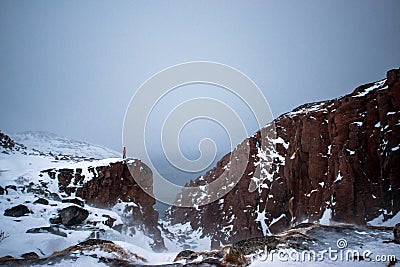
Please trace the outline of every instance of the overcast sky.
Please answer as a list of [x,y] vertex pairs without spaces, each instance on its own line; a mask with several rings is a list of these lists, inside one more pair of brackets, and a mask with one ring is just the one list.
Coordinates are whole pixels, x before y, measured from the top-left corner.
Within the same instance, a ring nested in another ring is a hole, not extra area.
[[214,61],[226,64],[238,69],[248,76],[260,87],[269,103],[275,117],[304,103],[333,98],[349,93],[358,85],[384,78],[387,70],[400,67],[400,1],[165,1],[8,1],[0,0],[0,130],[10,133],[31,130],[50,131],[63,136],[106,146],[121,151],[121,131],[125,111],[134,92],[150,76],[169,66],[184,62],[197,60]]

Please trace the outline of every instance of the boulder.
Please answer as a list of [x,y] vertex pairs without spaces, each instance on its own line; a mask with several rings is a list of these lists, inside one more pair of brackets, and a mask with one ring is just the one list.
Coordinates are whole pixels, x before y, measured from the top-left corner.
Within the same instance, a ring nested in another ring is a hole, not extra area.
[[68,198],[66,199],[62,199],[62,203],[72,203],[78,205],[82,207],[84,207],[84,201],[77,198]]
[[47,205],[49,204],[49,201],[43,198],[40,198],[36,200],[32,203],[34,204],[38,204]]
[[23,216],[28,215],[31,213],[32,213],[27,206],[21,204],[16,206],[15,206],[11,208],[5,210],[4,215],[5,216],[15,217],[19,217]]
[[79,224],[81,223],[88,217],[89,213],[88,211],[84,209],[77,206],[69,206],[59,211],[58,215],[56,218],[52,218],[50,219],[50,223],[55,224],[62,224],[66,226],[70,226]]

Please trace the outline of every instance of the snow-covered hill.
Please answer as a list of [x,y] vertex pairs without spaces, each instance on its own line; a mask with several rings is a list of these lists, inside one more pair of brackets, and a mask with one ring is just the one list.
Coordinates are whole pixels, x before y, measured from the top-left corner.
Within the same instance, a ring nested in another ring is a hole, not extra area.
[[[85,187],[83,184],[93,179],[101,179],[98,170],[118,164],[137,160],[125,160],[116,157],[97,160],[83,157],[80,155],[92,155],[93,147],[83,142],[71,141],[46,133],[26,133],[20,136],[17,142],[8,136],[0,132],[0,266],[55,264],[57,266],[86,265],[106,266],[113,261],[120,262],[124,261],[137,264],[157,264],[161,265],[172,263],[178,252],[185,248],[200,250],[207,249],[210,240],[200,241],[202,239],[197,232],[193,232],[190,225],[169,225],[161,221],[162,232],[168,251],[161,253],[154,252],[152,246],[154,240],[149,233],[149,229],[132,225],[132,220],[137,220],[138,213],[134,212],[135,207],[143,209],[139,201],[120,201],[116,204],[105,208],[100,208],[89,205],[82,199],[76,196],[76,192],[70,195],[60,189],[60,182],[57,175],[49,175],[60,170],[81,170],[80,175],[86,177],[79,183],[75,180],[71,181],[69,188]],[[82,222],[73,225],[51,222],[62,210],[71,207],[86,210],[88,215]],[[75,155],[72,157],[59,157],[54,154],[51,144],[55,144],[60,153]],[[79,148],[79,153],[71,153],[73,145],[82,144]],[[100,147],[94,147],[97,151],[105,155],[109,152]],[[104,172],[111,173],[110,169]]]
[[115,151],[105,147],[88,143],[83,141],[71,140],[61,136],[52,133],[41,131],[28,131],[9,135],[15,142],[20,143],[24,145],[29,149],[33,149],[41,152],[45,154],[49,154],[50,153],[56,156],[60,155],[64,155],[74,157],[81,157],[86,158],[101,159],[117,157],[121,157],[121,153]]

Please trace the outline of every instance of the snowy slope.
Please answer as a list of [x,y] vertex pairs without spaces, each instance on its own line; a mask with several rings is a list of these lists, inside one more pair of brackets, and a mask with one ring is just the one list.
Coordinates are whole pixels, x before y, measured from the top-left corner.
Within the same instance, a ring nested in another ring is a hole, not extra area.
[[83,157],[88,158],[101,159],[115,157],[121,157],[121,154],[108,148],[103,147],[98,145],[91,144],[81,141],[74,140],[70,140],[64,137],[51,133],[40,131],[28,131],[11,135],[11,137],[15,142],[23,144],[29,149],[34,149],[38,151],[42,152],[46,154],[52,153],[54,155],[66,155],[74,157]]
[[[163,223],[163,235],[169,252],[155,253],[152,249],[151,245],[154,241],[140,230],[131,228],[124,223],[128,215],[124,213],[126,205],[135,205],[135,203],[122,202],[109,209],[102,209],[84,205],[84,209],[89,212],[89,216],[81,225],[70,227],[50,224],[49,219],[55,217],[58,211],[75,203],[64,203],[57,197],[68,198],[64,193],[59,193],[58,179],[52,179],[42,170],[55,169],[81,169],[87,181],[94,175],[87,169],[98,166],[104,166],[123,160],[119,158],[107,158],[99,160],[78,157],[62,159],[52,155],[39,152],[38,150],[49,152],[52,144],[62,153],[67,154],[78,155],[78,153],[71,153],[74,145],[80,144],[79,155],[92,155],[93,146],[83,142],[71,141],[46,133],[21,134],[18,142],[27,144],[28,149],[23,145],[15,144],[12,148],[0,146],[0,232],[5,233],[5,239],[0,238],[0,263],[2,267],[1,257],[9,256],[20,259],[23,254],[34,252],[40,257],[39,261],[33,265],[51,262],[56,266],[77,265],[96,265],[103,266],[100,257],[119,260],[123,259],[140,264],[164,264],[171,263],[179,251],[188,247],[192,249],[201,250],[207,249],[208,239],[201,243],[199,233],[193,231],[189,225],[169,225]],[[68,254],[70,249],[80,243],[94,237],[111,241],[122,249],[122,253],[99,251],[99,247],[94,247],[94,250],[86,250],[82,255]],[[21,204],[27,207],[31,213],[21,217],[15,217],[3,216],[6,210]],[[26,233],[30,230],[44,227],[53,227],[65,237],[47,232],[33,233]],[[108,216],[115,219],[114,226],[123,225],[122,230],[117,230],[106,224]],[[50,202],[46,205],[33,203],[40,198],[45,198]],[[129,252],[145,259],[144,261],[122,256],[130,255]],[[52,260],[54,253],[67,253],[56,261]],[[100,147],[94,147],[99,152],[105,155],[109,152]],[[8,139],[8,143],[13,144],[12,140]],[[177,240],[184,237],[184,240]]]
[[301,242],[299,247],[278,246],[274,251],[266,252],[265,251],[253,258],[251,266],[265,266],[269,265],[276,266],[337,266],[343,265],[356,266],[392,266],[400,257],[399,244],[392,242],[393,235],[390,230],[374,229],[359,227],[351,225],[339,225],[332,226],[313,225],[302,229],[290,230],[281,234],[281,236],[286,236],[292,233],[299,233],[302,235],[298,239],[306,238]]
[[[31,266],[38,266],[44,263],[50,263],[55,266],[78,266],[87,264],[91,266],[107,266],[100,260],[101,256],[113,260],[126,260],[132,263],[141,264],[164,265],[171,264],[178,253],[185,248],[196,250],[203,250],[208,249],[209,239],[200,237],[200,233],[194,232],[189,225],[163,225],[163,234],[168,251],[161,253],[155,253],[150,245],[154,241],[141,231],[127,228],[123,231],[119,231],[106,225],[107,216],[115,219],[114,225],[124,224],[125,218],[124,207],[130,203],[119,203],[109,210],[97,208],[86,205],[83,208],[89,211],[89,216],[81,226],[55,228],[67,236],[65,237],[49,233],[26,233],[30,229],[51,226],[49,219],[56,216],[58,210],[73,205],[72,203],[63,203],[59,200],[46,197],[49,201],[49,205],[35,204],[35,200],[43,196],[34,191],[40,185],[46,184],[43,190],[58,193],[58,179],[51,179],[46,175],[40,176],[41,170],[53,168],[58,169],[67,168],[72,169],[81,168],[85,170],[94,166],[102,166],[121,160],[120,158],[112,158],[100,160],[85,161],[65,160],[56,160],[52,157],[47,155],[33,155],[25,154],[25,151],[15,151],[8,154],[0,153],[0,186],[7,191],[4,195],[0,195],[0,231],[4,232],[7,237],[0,241],[0,257],[10,256],[20,259],[23,254],[33,252],[39,256],[41,261]],[[62,254],[79,243],[95,236],[103,240],[109,240],[123,249],[122,253],[102,251],[98,248],[86,250],[81,254]],[[21,204],[27,206],[33,213],[20,217],[13,217],[3,216],[5,210]],[[121,258],[121,254],[125,255],[132,253],[145,259],[145,261],[138,261],[133,258]],[[57,261],[51,260],[55,253],[63,255],[59,257]],[[60,197],[64,198],[67,196],[59,193]],[[91,172],[85,175],[90,176]]]
[[[27,233],[31,228],[50,227],[49,219],[55,216],[60,209],[73,205],[72,203],[65,203],[51,197],[46,197],[49,201],[48,205],[33,203],[40,197],[44,197],[36,189],[45,184],[43,190],[58,193],[58,181],[40,172],[46,169],[60,169],[64,168],[73,169],[80,168],[85,172],[89,167],[102,166],[122,160],[121,158],[109,158],[101,160],[77,159],[57,159],[53,156],[41,154],[18,145],[18,149],[5,149],[0,147],[0,156],[0,186],[7,191],[0,195],[0,230],[6,234],[6,238],[0,241],[0,263],[2,267],[1,257],[10,256],[20,259],[23,254],[33,252],[41,258],[21,264],[32,266],[38,266],[50,264],[54,266],[108,266],[127,262],[138,265],[181,266],[188,263],[203,266],[216,266],[209,263],[209,255],[217,255],[210,259],[216,262],[224,262],[224,249],[209,252],[210,236],[203,236],[201,229],[194,230],[189,223],[173,225],[169,222],[160,221],[159,225],[168,251],[160,253],[153,252],[151,247],[152,239],[140,231],[120,231],[106,225],[107,216],[116,219],[114,225],[123,224],[125,214],[121,212],[128,203],[121,202],[110,209],[100,209],[85,205],[84,209],[88,210],[90,216],[80,225],[71,227],[53,226],[66,237],[46,232],[34,233]],[[336,241],[345,236],[351,249],[370,250],[376,255],[393,255],[400,257],[397,244],[383,242],[391,239],[391,232],[387,230],[374,230],[352,227],[341,230],[332,226],[311,228],[306,232],[314,241],[306,240],[308,248],[319,251],[328,247],[335,248]],[[32,213],[19,217],[9,217],[3,215],[5,210],[20,204],[27,206]],[[174,263],[175,258],[179,252],[186,249],[197,251],[199,256],[187,261],[183,260]],[[90,238],[96,238],[112,241],[112,245],[84,247],[78,245]],[[249,262],[250,266],[264,266],[272,261],[264,261],[263,256],[245,255]],[[284,246],[276,250],[279,252],[288,253],[302,252],[302,249]],[[317,264],[332,265],[342,265],[343,262],[328,260]],[[290,262],[298,265],[315,266],[316,262]],[[364,261],[357,264],[362,266],[376,264]],[[272,265],[288,264],[275,260]],[[90,179],[92,173],[88,172],[84,174]],[[37,147],[45,147],[39,141]],[[285,144],[279,139],[272,141]],[[380,221],[376,220],[373,224],[380,225]],[[13,266],[12,262],[7,262],[7,266]],[[386,260],[381,266],[388,265]],[[62,198],[67,196],[59,194]]]

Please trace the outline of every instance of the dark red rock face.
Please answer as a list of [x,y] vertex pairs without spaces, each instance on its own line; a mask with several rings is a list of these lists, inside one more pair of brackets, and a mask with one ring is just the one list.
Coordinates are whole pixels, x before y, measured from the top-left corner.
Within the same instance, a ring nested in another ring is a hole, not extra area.
[[60,169],[55,176],[58,179],[60,192],[68,195],[75,194],[75,196],[85,199],[87,204],[102,208],[106,208],[114,206],[119,201],[136,203],[133,207],[133,216],[131,219],[130,226],[145,227],[145,232],[151,236],[155,242],[154,249],[164,249],[164,243],[159,229],[157,228],[158,224],[158,213],[153,207],[155,200],[141,189],[136,182],[128,168],[132,170],[133,175],[139,179],[146,181],[152,188],[153,178],[151,170],[139,160],[131,160],[127,162],[121,161],[113,163],[107,166],[98,166],[94,168],[89,168],[89,172],[93,174],[93,178],[87,181],[82,173],[82,169]]
[[6,149],[13,149],[15,145],[14,141],[7,135],[1,132],[0,133],[0,147],[2,147]]
[[[261,131],[269,131],[265,128],[244,141],[239,147],[249,143],[251,152],[249,158],[242,158],[238,160],[248,161],[247,169],[234,189],[220,200],[199,208],[198,210],[187,208],[173,208],[169,215],[172,223],[181,223],[190,222],[195,229],[202,228],[203,234],[212,237],[212,247],[218,247],[221,243],[225,244],[280,231],[288,228],[292,225],[306,220],[314,222],[320,220],[323,215],[333,221],[360,224],[364,224],[382,214],[385,220],[395,215],[400,209],[400,70],[392,70],[387,73],[387,79],[358,87],[353,93],[333,100],[303,105],[275,120],[277,135],[275,142],[277,154],[269,171],[264,171],[260,154],[266,148],[261,145]],[[206,181],[211,181],[220,175],[228,164],[230,157],[228,153],[214,168],[201,178],[190,183],[190,185],[199,185]],[[255,192],[249,192],[249,187],[254,187],[254,181],[260,181]]]

